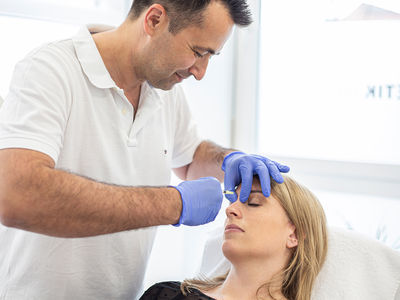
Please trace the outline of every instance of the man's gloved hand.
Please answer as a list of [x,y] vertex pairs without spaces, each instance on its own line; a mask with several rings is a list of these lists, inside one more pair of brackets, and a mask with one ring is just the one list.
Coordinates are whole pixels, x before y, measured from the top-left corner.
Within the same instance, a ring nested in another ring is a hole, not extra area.
[[225,195],[230,202],[235,202],[237,199],[237,195],[235,191],[236,186],[242,183],[241,189],[240,200],[242,203],[246,202],[250,194],[253,179],[253,175],[258,174],[261,184],[263,194],[265,197],[269,197],[271,191],[270,184],[270,176],[278,183],[283,183],[283,178],[280,172],[287,173],[290,169],[288,166],[282,165],[265,157],[259,155],[247,154],[240,152],[232,152],[223,159],[222,169],[225,173],[224,180],[224,186],[225,190],[232,191],[235,193]]
[[215,219],[221,207],[223,196],[220,183],[215,177],[205,177],[197,180],[189,181],[185,181],[176,186],[172,186],[180,192],[182,203],[182,212],[178,223],[173,226],[178,226],[182,224],[192,226],[200,225],[208,223]]

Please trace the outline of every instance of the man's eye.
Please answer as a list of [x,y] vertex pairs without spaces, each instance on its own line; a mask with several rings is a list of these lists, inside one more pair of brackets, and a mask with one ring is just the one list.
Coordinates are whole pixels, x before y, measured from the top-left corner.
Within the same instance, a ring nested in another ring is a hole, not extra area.
[[198,51],[193,50],[194,53],[196,57],[201,58],[205,55],[200,54]]

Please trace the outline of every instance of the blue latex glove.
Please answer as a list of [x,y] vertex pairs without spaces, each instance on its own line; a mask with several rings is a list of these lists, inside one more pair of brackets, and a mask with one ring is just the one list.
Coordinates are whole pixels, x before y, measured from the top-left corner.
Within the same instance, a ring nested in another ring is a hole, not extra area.
[[234,189],[242,182],[240,197],[241,202],[246,202],[250,194],[254,174],[258,174],[261,184],[262,192],[265,197],[269,197],[271,192],[270,183],[270,176],[277,182],[282,184],[283,178],[280,172],[287,173],[290,169],[289,167],[278,163],[260,155],[248,154],[241,152],[232,152],[223,159],[222,169],[225,173],[224,180],[224,186],[225,190],[231,191],[235,194],[225,194],[226,198],[231,202],[235,202],[237,199],[237,195]]
[[173,226],[178,226],[182,224],[191,226],[202,225],[214,221],[221,207],[223,196],[220,183],[215,177],[205,177],[197,180],[189,181],[185,181],[176,186],[172,186],[180,192],[182,203],[182,212],[178,223]]

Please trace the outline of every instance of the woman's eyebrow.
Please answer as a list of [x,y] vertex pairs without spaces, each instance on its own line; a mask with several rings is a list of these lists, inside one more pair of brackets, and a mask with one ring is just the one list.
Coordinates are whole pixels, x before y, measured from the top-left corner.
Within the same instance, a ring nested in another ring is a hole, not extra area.
[[251,190],[250,193],[262,193],[262,190]]

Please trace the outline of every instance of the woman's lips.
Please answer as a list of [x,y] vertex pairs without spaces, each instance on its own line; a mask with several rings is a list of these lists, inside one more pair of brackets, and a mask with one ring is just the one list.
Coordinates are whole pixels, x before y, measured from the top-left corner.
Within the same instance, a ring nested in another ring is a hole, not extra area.
[[245,231],[238,226],[234,224],[230,224],[225,227],[225,232],[243,232]]

